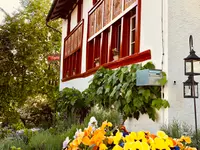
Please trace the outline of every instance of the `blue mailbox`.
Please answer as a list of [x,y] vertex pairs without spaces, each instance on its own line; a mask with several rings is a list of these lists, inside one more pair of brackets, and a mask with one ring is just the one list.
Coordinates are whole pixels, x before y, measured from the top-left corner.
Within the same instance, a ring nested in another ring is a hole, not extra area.
[[160,83],[158,82],[161,78],[162,80],[162,71],[160,70],[155,70],[145,69],[143,70],[138,70],[136,73],[136,85],[139,86],[160,86]]

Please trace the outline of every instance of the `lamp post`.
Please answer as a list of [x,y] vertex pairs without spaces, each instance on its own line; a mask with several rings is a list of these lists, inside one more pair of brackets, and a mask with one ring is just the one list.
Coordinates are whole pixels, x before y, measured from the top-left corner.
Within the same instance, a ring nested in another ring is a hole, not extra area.
[[200,57],[198,57],[195,53],[193,45],[193,38],[191,34],[189,38],[190,55],[188,57],[184,58],[184,65],[185,75],[189,76],[188,77],[188,80],[183,83],[184,87],[184,98],[193,98],[194,100],[194,107],[195,123],[196,141],[198,147],[198,139],[197,134],[198,136],[197,125],[197,119],[196,98],[198,98],[198,83],[194,81],[194,76],[199,75],[200,75]]

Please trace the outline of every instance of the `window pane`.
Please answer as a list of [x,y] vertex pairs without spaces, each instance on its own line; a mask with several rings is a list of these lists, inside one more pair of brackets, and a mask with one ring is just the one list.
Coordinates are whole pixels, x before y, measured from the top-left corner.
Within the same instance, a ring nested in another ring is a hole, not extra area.
[[131,42],[135,42],[135,31],[132,31],[131,34]]
[[135,29],[135,17],[133,17],[132,20],[132,28],[130,29]]
[[134,54],[135,52],[135,43],[132,43],[131,46],[131,54]]
[[118,26],[117,40],[117,49],[119,53],[120,50],[120,46],[121,32],[121,25]]

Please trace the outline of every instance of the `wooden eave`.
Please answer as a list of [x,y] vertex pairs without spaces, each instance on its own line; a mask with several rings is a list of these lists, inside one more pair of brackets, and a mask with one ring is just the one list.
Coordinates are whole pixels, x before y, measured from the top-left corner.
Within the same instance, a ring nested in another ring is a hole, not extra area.
[[48,14],[46,18],[46,21],[49,22],[50,20],[54,20],[59,18],[66,19],[66,18],[71,11],[73,10],[76,5],[76,2],[77,4],[78,0],[54,0]]

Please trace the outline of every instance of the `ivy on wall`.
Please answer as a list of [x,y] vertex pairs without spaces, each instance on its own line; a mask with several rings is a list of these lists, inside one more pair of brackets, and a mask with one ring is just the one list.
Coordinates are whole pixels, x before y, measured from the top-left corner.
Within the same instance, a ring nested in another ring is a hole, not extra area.
[[131,66],[126,67],[122,67],[116,70],[113,70],[102,68],[99,69],[94,76],[89,88],[84,91],[84,93],[88,98],[93,100],[97,104],[101,107],[110,109],[112,108],[116,109],[122,113],[124,120],[129,117],[133,117],[139,120],[140,114],[148,114],[149,118],[151,118],[154,122],[156,119],[156,111],[163,107],[165,108],[169,107],[169,102],[161,98],[161,87],[165,85],[167,81],[166,79],[166,75],[163,71],[163,78],[159,81],[161,86],[136,86],[136,71],[146,69],[155,69],[155,66],[150,62],[149,62],[143,66],[140,64],[134,64]]

